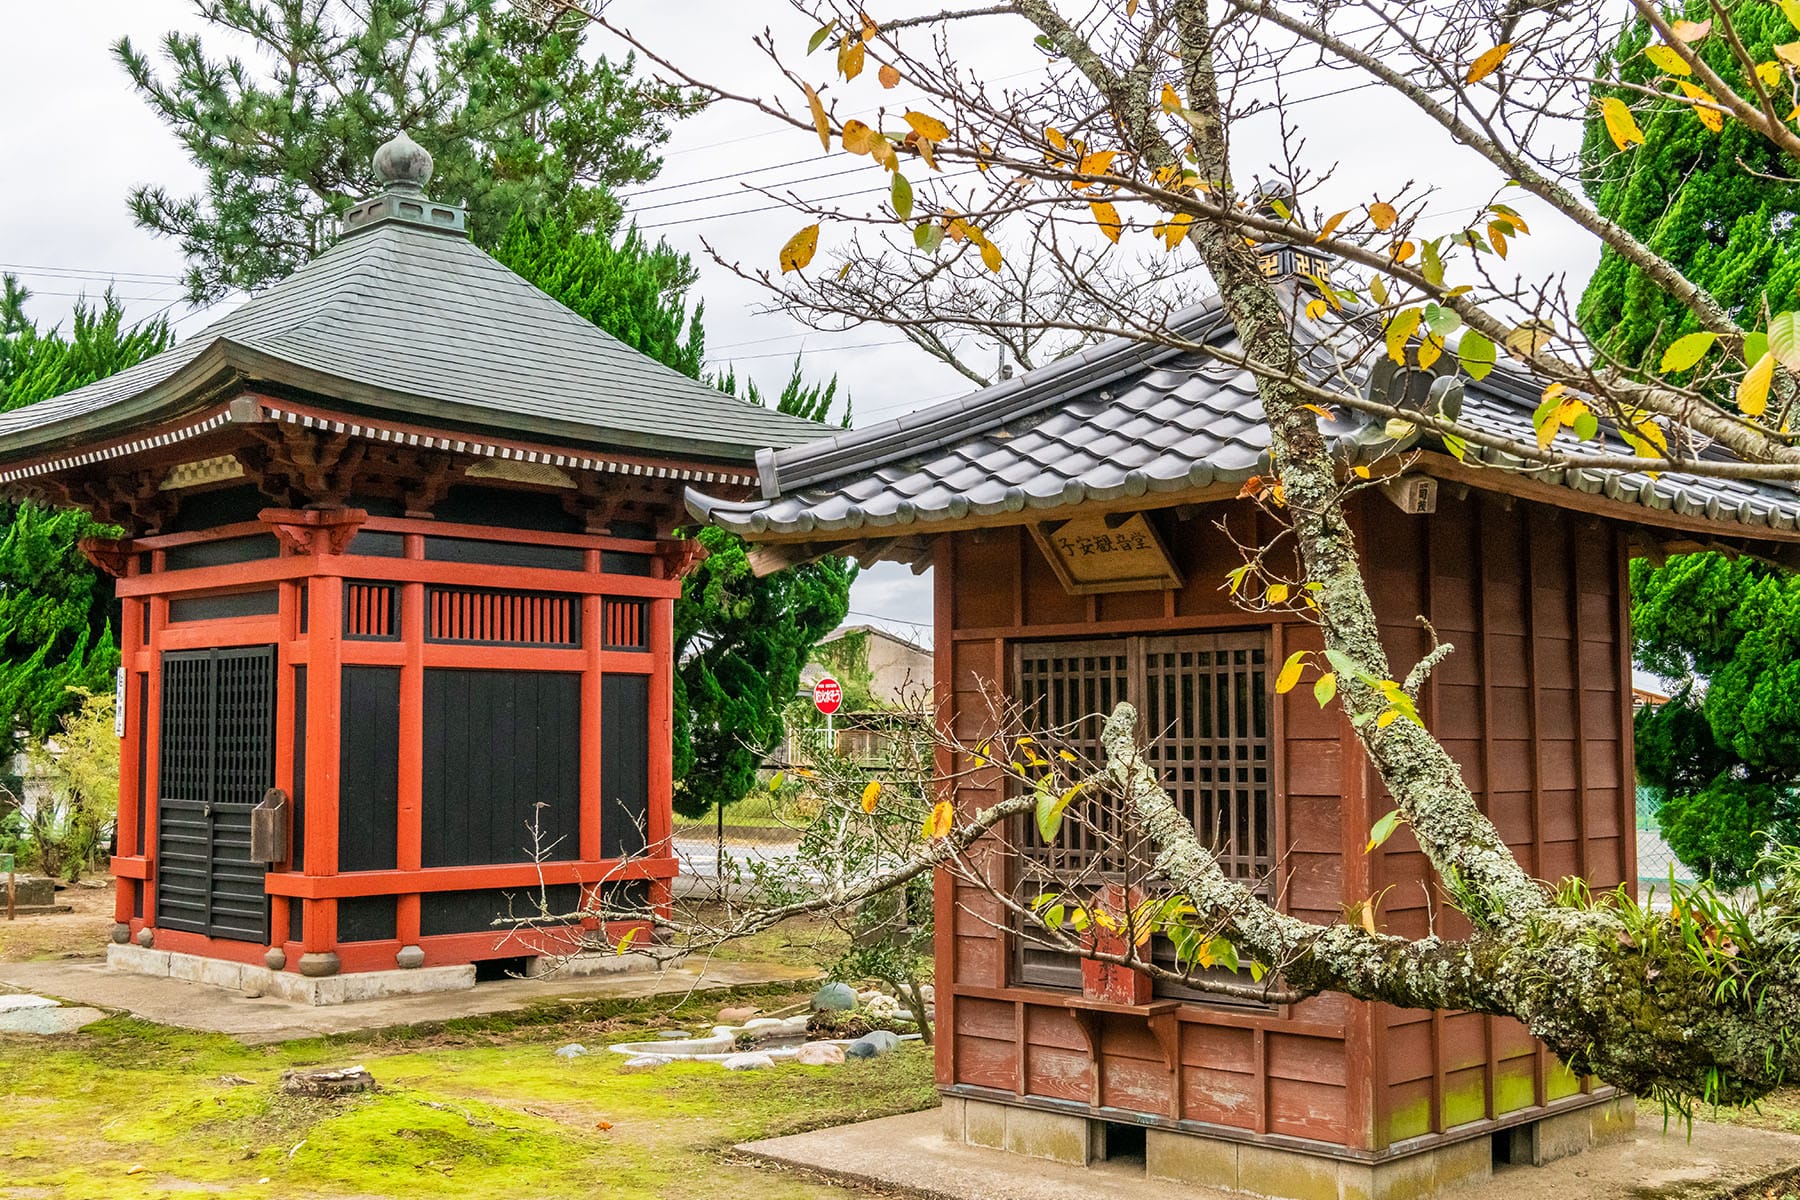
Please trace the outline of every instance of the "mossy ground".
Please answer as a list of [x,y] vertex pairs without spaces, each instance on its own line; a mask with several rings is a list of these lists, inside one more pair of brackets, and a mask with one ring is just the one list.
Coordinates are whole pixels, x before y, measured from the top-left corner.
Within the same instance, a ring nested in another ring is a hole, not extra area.
[[[926,1107],[935,1103],[929,1052],[913,1044],[880,1058],[831,1067],[728,1073],[708,1064],[676,1064],[640,1075],[622,1072],[622,1057],[602,1051],[607,1043],[641,1039],[658,1029],[708,1025],[721,999],[672,1007],[595,1003],[394,1033],[245,1047],[230,1039],[115,1018],[63,1039],[0,1038],[0,1197],[156,1197],[202,1193],[230,1197],[410,1197],[553,1198],[822,1197],[845,1195],[836,1189],[730,1160],[722,1151],[740,1141]],[[381,1085],[376,1093],[334,1100],[286,1098],[275,1086],[284,1068],[354,1063],[366,1065]],[[577,1040],[595,1052],[571,1061],[554,1058],[554,1048]],[[805,997],[763,991],[752,1001],[770,1010]]]

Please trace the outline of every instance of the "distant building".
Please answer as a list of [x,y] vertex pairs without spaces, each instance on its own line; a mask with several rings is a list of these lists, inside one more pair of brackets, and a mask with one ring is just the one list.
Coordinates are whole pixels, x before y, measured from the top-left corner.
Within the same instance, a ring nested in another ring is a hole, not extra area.
[[[874,766],[889,762],[900,741],[917,742],[925,735],[932,707],[933,652],[872,625],[843,626],[821,641],[801,673],[797,696],[810,704],[816,682],[829,675],[844,687],[844,704],[832,723],[837,752],[856,762]],[[805,763],[807,756],[801,744],[814,729],[814,723],[791,722],[784,751],[784,763]]]

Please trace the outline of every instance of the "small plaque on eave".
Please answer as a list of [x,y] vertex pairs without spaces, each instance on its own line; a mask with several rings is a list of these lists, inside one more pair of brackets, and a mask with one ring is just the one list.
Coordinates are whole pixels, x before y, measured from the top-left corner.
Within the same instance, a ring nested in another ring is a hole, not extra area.
[[1032,526],[1033,535],[1067,591],[1074,595],[1163,589],[1180,587],[1183,579],[1172,563],[1162,540],[1145,512],[1082,516],[1062,523],[1047,522]]

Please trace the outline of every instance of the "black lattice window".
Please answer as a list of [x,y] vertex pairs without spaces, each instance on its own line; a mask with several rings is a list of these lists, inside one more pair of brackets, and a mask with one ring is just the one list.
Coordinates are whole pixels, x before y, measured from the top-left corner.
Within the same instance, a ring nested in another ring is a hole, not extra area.
[[[1274,863],[1272,747],[1265,634],[1240,632],[1026,644],[1014,647],[1015,699],[1023,706],[1028,724],[1094,763],[1102,760],[1099,737],[1106,715],[1122,699],[1139,708],[1146,757],[1227,874],[1266,895]],[[1120,811],[1088,803],[1080,821],[1066,821],[1057,843],[1045,845],[1028,823],[1019,825],[1015,886],[1027,902],[1042,890],[1078,879],[1083,887],[1120,882],[1154,892],[1161,881],[1153,875],[1153,847],[1140,842]],[[1015,975],[1021,982],[1060,987],[1079,987],[1079,965],[1072,957],[1016,936]],[[1179,996],[1191,990],[1159,985],[1159,992]],[[1172,948],[1159,943],[1156,957],[1172,959]]]
[[263,866],[250,858],[250,812],[274,781],[275,657],[272,646],[165,653],[163,657],[159,738],[157,918],[160,925],[221,937],[253,941],[267,940],[267,912]]
[[427,639],[436,642],[530,646],[574,647],[580,644],[579,609],[576,597],[565,594],[434,586],[426,589]]

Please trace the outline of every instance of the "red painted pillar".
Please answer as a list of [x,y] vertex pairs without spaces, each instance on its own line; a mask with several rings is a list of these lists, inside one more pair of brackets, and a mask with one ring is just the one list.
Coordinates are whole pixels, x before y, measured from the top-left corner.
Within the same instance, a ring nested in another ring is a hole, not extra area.
[[[650,602],[650,651],[652,666],[649,688],[648,789],[647,838],[651,854],[661,856],[672,855],[672,772],[673,690],[672,683],[674,598],[659,597]],[[652,882],[651,901],[658,911],[666,913],[672,898],[672,880],[658,879]]]
[[[585,660],[580,682],[579,773],[579,858],[590,863],[601,858],[604,797],[601,788],[601,764],[602,688],[604,633],[604,596],[589,594],[581,598],[580,630]],[[602,551],[591,549],[585,552],[586,570],[590,576],[599,576],[602,569]]]
[[[338,809],[343,590],[341,578],[316,574],[308,578],[308,749],[306,757],[307,795],[305,873],[309,876],[337,875],[339,818]],[[333,950],[336,938],[334,900],[306,900],[304,909],[302,946],[305,954],[322,954]]]

